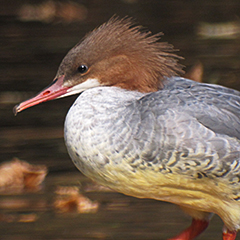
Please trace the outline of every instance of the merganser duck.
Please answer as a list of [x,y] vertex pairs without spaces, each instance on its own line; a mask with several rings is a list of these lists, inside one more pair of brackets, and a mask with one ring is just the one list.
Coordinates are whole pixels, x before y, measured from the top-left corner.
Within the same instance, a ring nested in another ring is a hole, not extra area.
[[89,178],[122,193],[140,198],[150,198],[170,202],[178,205],[193,218],[191,226],[171,240],[192,240],[206,229],[213,213],[219,215],[225,224],[223,231],[223,240],[234,240],[240,225],[240,92],[216,85],[199,83],[178,76],[182,71],[182,66],[178,63],[179,57],[174,52],[173,46],[167,43],[158,42],[161,34],[152,35],[150,31],[142,31],[141,27],[133,25],[131,19],[127,18],[121,19],[114,17],[90,33],[65,56],[52,83],[36,96],[17,105],[14,109],[15,114],[27,108],[42,102],[74,94],[81,93],[68,112],[65,122],[65,141],[69,154],[77,168]]

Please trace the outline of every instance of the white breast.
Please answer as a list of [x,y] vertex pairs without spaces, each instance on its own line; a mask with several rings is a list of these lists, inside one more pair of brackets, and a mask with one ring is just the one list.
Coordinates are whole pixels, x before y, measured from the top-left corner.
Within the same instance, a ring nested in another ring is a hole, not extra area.
[[[65,120],[65,140],[68,151],[74,163],[80,171],[89,177],[96,179],[105,172],[101,168],[106,165],[110,161],[120,165],[122,158],[123,146],[126,145],[131,137],[131,129],[124,127],[124,119],[122,116],[127,114],[127,108],[125,108],[135,102],[133,101],[144,95],[138,92],[128,92],[128,91],[113,87],[100,87],[96,88],[90,89],[80,95],[70,109]],[[111,156],[111,159],[110,159],[106,156]]]

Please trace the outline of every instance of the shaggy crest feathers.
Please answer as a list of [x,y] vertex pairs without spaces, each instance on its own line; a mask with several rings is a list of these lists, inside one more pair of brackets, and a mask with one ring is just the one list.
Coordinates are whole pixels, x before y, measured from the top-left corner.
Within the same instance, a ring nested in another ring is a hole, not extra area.
[[[116,62],[119,67],[113,68],[115,72],[114,77],[111,73],[107,79],[108,72],[105,73],[105,79],[100,79],[101,85],[117,86],[131,90],[138,90],[144,92],[158,91],[162,85],[161,83],[165,77],[169,77],[184,73],[183,72],[182,67],[177,61],[182,58],[173,53],[175,51],[172,45],[165,42],[158,42],[162,33],[159,33],[154,35],[149,31],[143,31],[142,26],[135,26],[130,18],[126,18],[120,19],[116,17],[112,17],[110,20],[86,35],[74,48],[70,50],[60,66],[59,71],[67,66],[73,66],[76,68],[78,64],[83,63],[88,65],[90,70],[92,65],[95,63],[105,59],[109,59],[109,62]],[[69,59],[76,61],[76,65],[73,62],[69,63]]]

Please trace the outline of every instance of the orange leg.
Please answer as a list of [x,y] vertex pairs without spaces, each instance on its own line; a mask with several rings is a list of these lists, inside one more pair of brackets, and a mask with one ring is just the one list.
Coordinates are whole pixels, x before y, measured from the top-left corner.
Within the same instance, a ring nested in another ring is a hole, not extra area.
[[[192,240],[200,234],[207,228],[209,223],[208,221],[200,220],[193,219],[192,222],[191,226],[186,229],[178,235],[175,237],[167,240]],[[227,238],[223,240],[234,240],[234,238]]]
[[226,233],[224,230],[223,235],[223,240],[235,240],[237,235],[237,231],[231,231],[227,230]]

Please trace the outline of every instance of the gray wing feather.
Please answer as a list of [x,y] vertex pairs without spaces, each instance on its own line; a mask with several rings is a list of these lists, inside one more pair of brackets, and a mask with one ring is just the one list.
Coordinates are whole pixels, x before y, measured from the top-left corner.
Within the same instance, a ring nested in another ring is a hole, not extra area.
[[202,124],[216,133],[223,134],[240,139],[240,94],[238,91],[212,84],[204,84],[193,82],[193,81],[181,78],[175,78],[170,80],[163,91],[154,93],[149,96],[146,96],[146,101],[150,96],[153,98],[167,109],[177,109],[183,112],[181,114],[187,114],[197,119]]
[[239,185],[240,177],[240,95],[237,91],[218,86],[205,84],[201,84],[180,78],[176,80],[176,77],[173,82],[170,81],[163,90],[153,93],[147,95],[138,100],[131,108],[136,110],[140,115],[138,121],[135,122],[135,126],[140,124],[137,134],[132,134],[138,139],[135,143],[135,149],[142,148],[138,150],[140,157],[143,161],[140,165],[160,171],[168,173],[173,172],[190,177],[197,178],[207,177],[214,179],[220,178],[226,180],[230,184],[235,184]]

